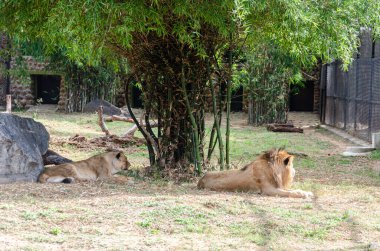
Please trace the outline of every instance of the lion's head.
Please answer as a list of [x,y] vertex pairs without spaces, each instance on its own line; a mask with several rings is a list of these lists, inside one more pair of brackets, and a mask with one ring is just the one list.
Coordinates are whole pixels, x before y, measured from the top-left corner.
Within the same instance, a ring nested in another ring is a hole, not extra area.
[[268,161],[269,167],[272,170],[274,179],[277,184],[278,188],[284,188],[286,189],[290,187],[294,177],[295,173],[293,166],[293,162],[294,156],[289,154],[289,153],[281,148],[278,149],[274,149],[267,151],[261,156]]
[[126,156],[122,153],[124,152],[119,151],[117,152],[111,152],[109,153],[113,155],[112,162],[113,173],[116,173],[122,170],[128,170],[128,169],[130,166],[130,164]]

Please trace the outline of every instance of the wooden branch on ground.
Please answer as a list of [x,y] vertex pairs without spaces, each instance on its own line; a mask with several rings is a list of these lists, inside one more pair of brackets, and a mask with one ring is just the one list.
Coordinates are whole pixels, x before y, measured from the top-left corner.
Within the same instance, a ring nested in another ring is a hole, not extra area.
[[303,129],[302,128],[294,127],[294,125],[290,124],[269,124],[267,125],[267,129],[268,131],[279,132],[290,132],[303,133]]
[[97,108],[98,118],[98,123],[102,130],[106,135],[106,136],[110,136],[110,133],[104,121],[103,114],[103,106],[99,106],[98,110]]
[[132,123],[134,123],[133,119],[129,117],[125,117],[116,115],[112,115],[112,116],[105,117],[105,120],[106,122],[121,121]]
[[[134,134],[137,130],[138,128],[136,124],[134,125],[129,129],[128,130],[125,134],[124,137],[134,136]],[[141,126],[146,126],[144,125],[143,125]]]
[[[134,134],[138,129],[137,125],[136,124],[134,125],[129,129],[128,130],[124,135],[123,137],[127,137],[134,136]],[[158,124],[156,123],[151,123],[151,127],[153,128],[158,127]],[[141,126],[144,126],[145,128],[146,124],[142,122]]]
[[47,152],[42,156],[44,165],[53,165],[51,164],[57,165],[61,164],[68,163],[72,162],[72,160],[66,158],[51,150],[47,150]]
[[283,127],[290,127],[294,128],[294,125],[292,124],[285,124],[279,123],[276,123],[272,124],[268,124],[267,126]]

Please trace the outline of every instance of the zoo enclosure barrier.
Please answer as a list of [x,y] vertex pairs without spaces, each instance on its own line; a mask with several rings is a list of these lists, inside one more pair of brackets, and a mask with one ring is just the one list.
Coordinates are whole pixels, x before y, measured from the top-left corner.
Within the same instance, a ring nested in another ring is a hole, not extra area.
[[380,57],[372,58],[358,58],[352,63],[347,71],[343,71],[339,62],[335,62],[330,64],[324,65],[321,72],[321,86],[322,100],[321,119],[323,123],[345,130],[351,134],[367,141],[371,141],[372,133],[376,132],[380,132]]

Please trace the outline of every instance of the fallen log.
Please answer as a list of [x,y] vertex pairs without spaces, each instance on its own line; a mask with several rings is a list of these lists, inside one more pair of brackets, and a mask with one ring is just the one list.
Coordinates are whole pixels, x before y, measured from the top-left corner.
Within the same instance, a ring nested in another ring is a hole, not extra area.
[[274,123],[270,124],[267,124],[266,128],[271,131],[272,128],[279,127],[294,128],[294,125],[292,124],[281,124]]
[[[101,106],[100,105],[97,111],[98,113],[98,123],[102,130],[108,137],[111,136],[111,135],[105,123],[105,122],[122,121],[130,123],[134,123],[134,121],[131,117],[127,117],[116,115],[114,115],[106,117],[103,116],[103,107]],[[128,137],[134,137],[134,133],[137,131],[138,127],[135,123],[122,137],[130,138]],[[158,124],[155,122],[149,122],[151,128],[158,127]],[[142,116],[140,119],[140,123],[143,129],[144,131],[145,129],[146,123],[142,121]]]
[[284,124],[280,123],[274,123],[272,124],[268,124],[267,126],[283,127],[292,127],[293,129],[294,125],[292,124],[287,124],[289,123]]
[[136,124],[134,125],[129,129],[128,130],[124,135],[124,137],[133,136],[134,136],[134,134],[137,130],[138,128]]
[[[134,134],[137,130],[138,128],[136,124],[134,125],[129,129],[128,130],[123,136],[124,137],[134,136]],[[158,127],[158,124],[156,123],[152,123],[150,124],[151,128],[153,128]],[[140,125],[145,127],[146,125],[147,124],[143,123]]]
[[298,128],[284,127],[275,127],[270,129],[272,130],[270,131],[277,132],[288,132],[303,133],[303,129],[302,128]]
[[289,124],[283,125],[285,124],[269,124],[267,125],[267,129],[268,131],[279,132],[290,132],[303,133],[303,129],[302,128],[294,127],[294,125]]
[[73,161],[71,160],[66,158],[53,151],[49,149],[48,149],[46,153],[43,155],[42,156],[43,160],[43,164],[46,165],[58,165],[66,163],[69,163]]
[[121,121],[132,123],[134,123],[133,119],[129,117],[125,117],[116,115],[112,115],[112,116],[105,117],[104,119],[106,122]]

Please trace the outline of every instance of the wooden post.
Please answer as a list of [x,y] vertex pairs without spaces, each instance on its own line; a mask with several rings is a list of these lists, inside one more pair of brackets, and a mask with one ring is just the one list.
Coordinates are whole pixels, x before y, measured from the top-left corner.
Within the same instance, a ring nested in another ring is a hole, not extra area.
[[6,113],[11,113],[11,101],[12,103],[11,99],[11,95],[6,95]]

